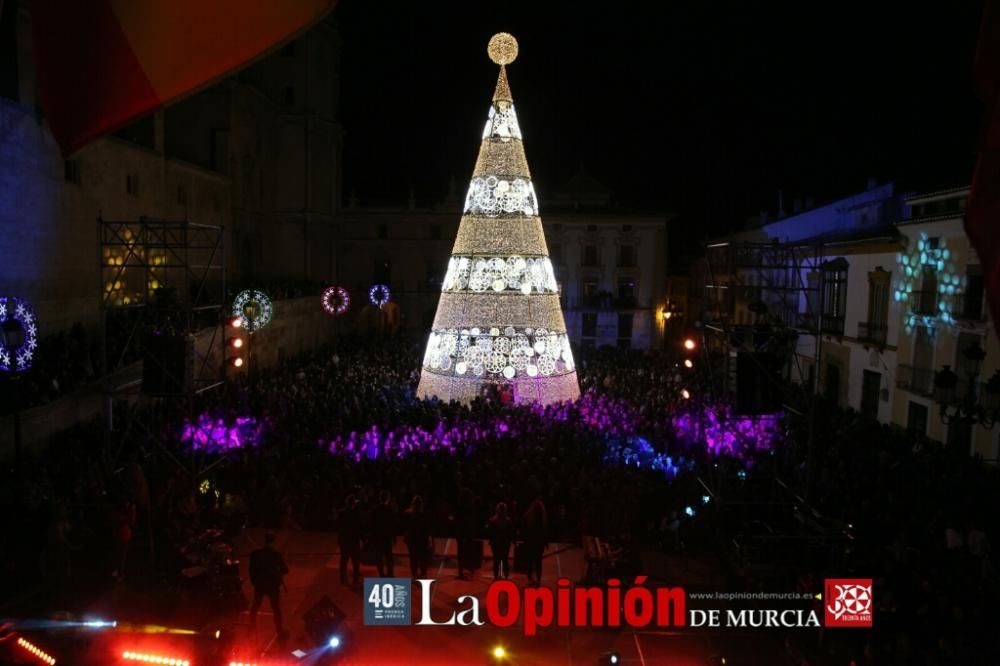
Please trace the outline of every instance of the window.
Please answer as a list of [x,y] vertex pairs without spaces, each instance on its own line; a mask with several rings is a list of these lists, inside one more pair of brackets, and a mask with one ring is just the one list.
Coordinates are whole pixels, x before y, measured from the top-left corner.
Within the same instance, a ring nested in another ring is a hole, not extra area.
[[921,404],[913,401],[908,402],[907,429],[910,432],[925,435],[927,430],[928,412],[927,406]]
[[886,342],[887,334],[890,282],[891,274],[879,267],[868,274],[869,281],[867,321],[859,324],[859,339],[882,343]]
[[434,224],[430,226],[430,236],[432,240],[441,240],[442,234],[442,228],[440,224]]
[[136,174],[126,174],[126,193],[133,195],[138,195],[138,178]]
[[377,238],[383,240],[387,239],[387,224],[379,224],[376,230]]
[[972,359],[967,358],[966,353],[972,345],[977,345],[983,349],[983,338],[975,332],[959,332],[956,343],[954,369],[961,382],[958,388],[958,395],[965,395],[968,381],[972,380],[978,372],[979,368],[979,363]]
[[620,278],[618,282],[618,296],[619,304],[625,306],[630,306],[634,304],[635,300],[635,283],[634,278],[627,277],[625,278]]
[[588,277],[583,279],[582,288],[583,297],[592,298],[598,296],[598,282],[596,277]]
[[977,265],[968,265],[966,275],[966,287],[963,295],[962,310],[961,317],[968,320],[978,321],[983,319],[984,280],[981,266]]
[[631,340],[633,329],[633,313],[623,313],[618,315],[618,336],[619,340],[625,339],[627,340]]
[[294,106],[295,102],[295,91],[293,87],[289,86],[284,88],[283,103],[284,107],[290,107]]
[[582,333],[583,337],[588,338],[596,337],[597,321],[597,313],[584,313],[582,317]]
[[596,245],[586,245],[584,249],[583,266],[598,266],[598,251]]
[[922,268],[922,278],[921,289],[916,306],[918,314],[937,315],[938,281],[936,267],[925,264]]
[[81,185],[81,179],[80,162],[76,159],[71,160],[66,160],[64,163],[64,177],[66,181],[77,185]]
[[865,369],[863,372],[862,391],[860,407],[862,414],[870,419],[877,420],[881,388],[881,373]]
[[558,265],[563,263],[563,255],[562,248],[561,244],[553,244],[550,248],[550,258],[553,263]]
[[848,262],[842,257],[825,263],[821,266],[823,285],[823,309],[821,327],[822,332],[837,335],[843,335],[844,329],[844,316],[846,309]]
[[621,245],[619,248],[619,266],[624,267],[630,267],[634,266],[634,260],[633,245]]

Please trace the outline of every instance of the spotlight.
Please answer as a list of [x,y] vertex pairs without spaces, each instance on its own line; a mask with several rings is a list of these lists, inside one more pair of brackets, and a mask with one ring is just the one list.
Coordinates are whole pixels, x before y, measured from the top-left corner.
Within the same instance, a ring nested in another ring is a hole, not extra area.
[[229,323],[231,327],[236,328],[242,328],[242,320],[239,316],[235,316],[230,318]]
[[242,338],[234,338],[232,342],[232,347],[238,349],[243,347],[243,342]]
[[694,339],[689,337],[683,341],[683,345],[685,349],[690,351],[695,349],[696,343]]
[[234,367],[239,368],[243,366],[244,362],[242,358],[238,357],[232,360],[232,362]]
[[681,394],[681,395],[685,400],[690,399],[691,395],[688,389],[684,388],[686,389],[682,389]]
[[500,661],[505,659],[506,655],[506,651],[503,646],[497,645],[492,649],[492,654],[495,660]]
[[619,653],[615,652],[611,652],[603,655],[598,662],[599,666],[616,666],[621,663],[621,658]]
[[332,649],[336,649],[341,645],[341,640],[339,636],[332,636],[328,642],[328,646]]
[[684,362],[684,366],[689,369],[694,367],[693,366],[693,361],[690,359],[685,359]]

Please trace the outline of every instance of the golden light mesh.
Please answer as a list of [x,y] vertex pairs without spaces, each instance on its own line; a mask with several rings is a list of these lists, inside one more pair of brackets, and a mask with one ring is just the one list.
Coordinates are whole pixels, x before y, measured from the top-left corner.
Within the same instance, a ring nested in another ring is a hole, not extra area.
[[454,328],[488,325],[503,328],[508,325],[518,327],[545,328],[553,332],[565,332],[565,325],[561,310],[558,294],[536,294],[528,295],[509,293],[449,293],[442,293],[437,313],[433,325],[433,329]]
[[475,176],[482,176],[491,175],[530,178],[530,172],[527,162],[522,141],[518,139],[512,139],[505,141],[498,138],[488,138],[483,140],[473,174]]
[[539,217],[517,217],[513,218],[501,217],[492,218],[483,216],[466,215],[462,218],[453,251],[457,255],[491,254],[502,255],[534,255],[549,256],[541,220]]

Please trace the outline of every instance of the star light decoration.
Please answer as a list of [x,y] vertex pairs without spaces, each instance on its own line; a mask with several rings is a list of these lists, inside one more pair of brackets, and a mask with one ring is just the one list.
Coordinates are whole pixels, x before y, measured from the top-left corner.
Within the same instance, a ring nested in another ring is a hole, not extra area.
[[350,294],[343,286],[330,286],[323,291],[321,298],[321,304],[324,311],[331,315],[336,316],[342,315],[347,312],[350,306]]
[[381,308],[391,300],[391,292],[388,286],[383,284],[374,284],[369,291],[369,298],[370,302],[380,308]]
[[30,369],[38,341],[37,319],[33,310],[28,301],[15,297],[0,297],[0,326],[20,326],[24,336],[22,344],[16,348],[10,348],[5,345],[5,337],[0,337],[0,371],[7,373],[19,373]]
[[260,330],[270,323],[273,313],[273,308],[271,300],[264,292],[254,289],[248,289],[239,293],[233,302],[233,315],[239,318],[244,329],[251,333]]
[[[911,335],[917,326],[925,326],[933,334],[937,323],[952,325],[956,323],[953,313],[964,289],[964,277],[958,274],[951,252],[943,238],[934,243],[925,232],[921,232],[916,242],[911,244],[907,252],[897,255],[900,278],[893,293],[894,301],[910,306],[904,317],[904,329]],[[924,276],[929,274],[935,277],[936,293],[929,297],[933,302],[932,312],[918,311],[923,299],[919,289],[926,289],[929,285],[923,284]]]
[[511,384],[515,401],[546,404],[579,398],[579,385],[559,299],[559,289],[548,252],[520,129],[504,67],[514,61],[519,51],[516,40],[505,32],[491,38],[486,52],[501,69],[481,139],[480,150],[466,197],[462,220],[442,285],[442,293],[426,349],[418,396],[466,402],[481,394],[485,384]]

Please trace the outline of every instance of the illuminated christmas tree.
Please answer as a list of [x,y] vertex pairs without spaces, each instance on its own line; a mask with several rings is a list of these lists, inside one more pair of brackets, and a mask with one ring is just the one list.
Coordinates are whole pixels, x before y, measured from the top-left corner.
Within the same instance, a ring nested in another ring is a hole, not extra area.
[[517,56],[518,44],[510,34],[500,32],[489,41],[488,53],[492,61],[501,66],[457,236],[442,287],[442,293],[425,354],[417,395],[469,402],[489,384],[511,387],[516,401],[550,403],[579,397],[579,386],[559,299],[559,292],[551,263],[505,69]]

